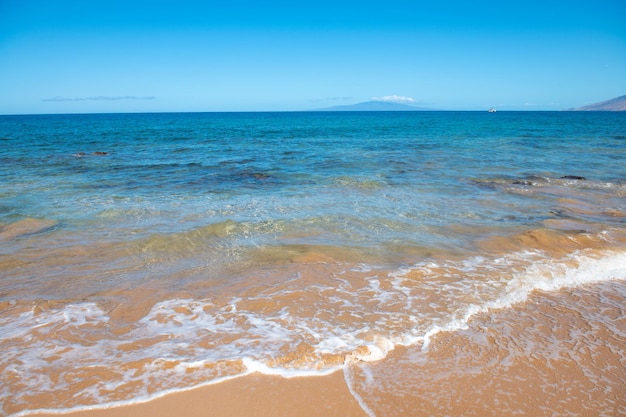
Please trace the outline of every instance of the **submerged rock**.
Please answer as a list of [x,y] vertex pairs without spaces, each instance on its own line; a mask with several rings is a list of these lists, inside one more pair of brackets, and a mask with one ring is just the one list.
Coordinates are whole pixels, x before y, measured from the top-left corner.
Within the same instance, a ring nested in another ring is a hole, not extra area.
[[27,235],[45,232],[59,223],[53,220],[27,218],[16,222],[0,226],[0,240],[8,240]]
[[518,185],[520,185],[531,186],[535,184],[532,181],[528,180],[517,180],[519,181],[515,181],[511,184]]
[[[109,154],[108,152],[102,151],[94,151],[96,152],[92,152],[91,155],[98,156],[105,156]],[[84,157],[88,155],[86,152],[78,152],[73,155],[73,156],[78,157]]]

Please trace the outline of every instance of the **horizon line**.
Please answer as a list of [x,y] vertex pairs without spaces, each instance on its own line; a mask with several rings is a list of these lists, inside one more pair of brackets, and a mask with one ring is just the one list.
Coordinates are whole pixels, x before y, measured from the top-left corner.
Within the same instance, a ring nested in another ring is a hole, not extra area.
[[[414,110],[334,110],[318,109],[298,110],[206,110],[178,111],[127,111],[113,112],[109,111],[95,112],[70,112],[48,113],[1,113],[0,117],[7,116],[46,116],[79,115],[133,114],[189,114],[212,113],[298,113],[427,113],[450,112],[473,112],[477,113],[484,112],[488,112],[488,109],[423,109],[417,108]],[[618,113],[621,111],[601,110],[587,110],[565,109],[556,110],[554,109],[507,109],[503,110],[497,110],[497,113],[512,112],[561,112],[596,113],[601,112]]]

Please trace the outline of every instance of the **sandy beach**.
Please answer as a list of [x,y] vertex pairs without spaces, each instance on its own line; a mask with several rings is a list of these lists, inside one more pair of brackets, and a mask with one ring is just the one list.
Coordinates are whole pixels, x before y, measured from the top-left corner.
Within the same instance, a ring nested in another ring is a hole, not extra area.
[[[328,376],[308,378],[287,378],[254,374],[221,383],[172,394],[141,404],[74,412],[63,415],[74,417],[126,417],[141,416],[164,417],[182,416],[193,417],[253,416],[264,417],[294,416],[307,417],[365,417],[366,415],[348,390],[341,372],[337,372]],[[50,416],[59,414],[35,414],[40,417]]]
[[[519,414],[529,416],[562,415],[588,415],[621,416],[626,409],[622,354],[626,343],[619,330],[624,325],[623,302],[626,298],[626,285],[620,282],[609,282],[587,287],[555,292],[535,292],[527,302],[510,309],[475,316],[466,329],[436,334],[427,350],[405,347],[395,348],[385,360],[352,364],[343,370],[326,376],[289,378],[254,374],[220,383],[167,395],[144,403],[109,408],[78,411],[62,414],[72,417],[196,416],[200,417],[297,416],[307,417],[324,416],[360,417],[371,416],[498,416]],[[39,417],[58,415],[41,413]]]

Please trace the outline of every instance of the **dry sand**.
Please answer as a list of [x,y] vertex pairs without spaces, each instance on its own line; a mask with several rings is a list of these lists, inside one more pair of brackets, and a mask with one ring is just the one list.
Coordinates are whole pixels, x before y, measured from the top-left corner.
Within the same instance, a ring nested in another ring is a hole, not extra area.
[[[265,417],[295,416],[302,417],[367,417],[348,390],[341,372],[336,372],[328,376],[320,377],[286,379],[281,377],[256,374],[183,392],[171,394],[146,403],[111,408],[72,412],[66,415],[73,417],[129,417],[140,416],[163,417],[179,416],[192,417],[198,416],[207,417],[242,417],[246,416]],[[36,414],[41,417],[50,414]]]

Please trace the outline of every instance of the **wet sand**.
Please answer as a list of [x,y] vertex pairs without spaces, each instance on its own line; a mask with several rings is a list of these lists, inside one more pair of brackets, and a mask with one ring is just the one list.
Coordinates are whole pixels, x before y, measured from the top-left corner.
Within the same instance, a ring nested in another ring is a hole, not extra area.
[[[337,372],[328,376],[305,378],[287,378],[254,374],[221,383],[172,394],[145,403],[111,408],[80,411],[64,414],[73,417],[131,417],[136,416],[169,417],[177,416],[196,417],[252,416],[263,417],[295,416],[304,417],[365,417],[366,415],[348,390],[342,372]],[[41,417],[59,414],[35,414]]]
[[[236,417],[259,416],[335,416],[352,417],[379,416],[503,416],[507,415],[544,416],[626,416],[626,378],[623,374],[626,355],[626,321],[625,317],[626,283],[619,281],[611,281],[553,292],[535,291],[527,301],[510,308],[477,315],[471,319],[466,329],[436,334],[425,352],[418,346],[398,347],[381,361],[360,362],[327,376],[287,378],[254,374],[216,384],[168,395],[145,403],[104,409],[64,413],[69,417],[197,416],[225,416]],[[54,414],[36,414],[41,417]]]
[[467,328],[452,332],[442,332],[434,336],[426,353],[414,347],[396,349],[383,361],[360,364],[349,369],[352,389],[363,396],[368,408],[378,417],[394,416],[429,417],[459,416],[496,417],[518,415],[537,417],[546,416],[626,416],[626,376],[624,372],[626,361],[626,285],[619,280],[553,292],[536,291],[525,303],[473,317]]

